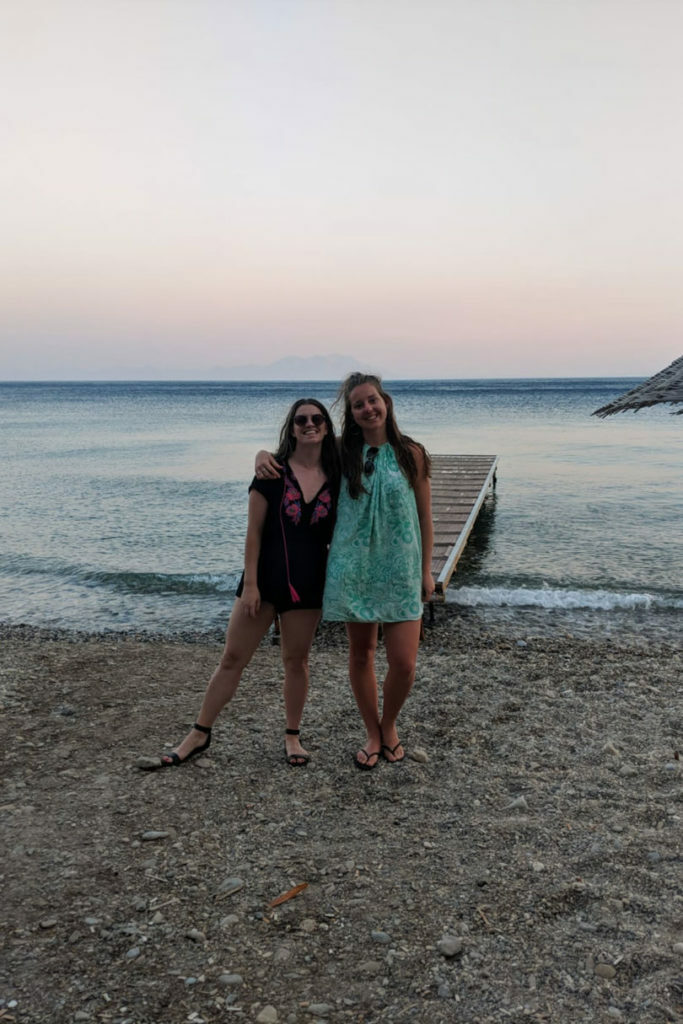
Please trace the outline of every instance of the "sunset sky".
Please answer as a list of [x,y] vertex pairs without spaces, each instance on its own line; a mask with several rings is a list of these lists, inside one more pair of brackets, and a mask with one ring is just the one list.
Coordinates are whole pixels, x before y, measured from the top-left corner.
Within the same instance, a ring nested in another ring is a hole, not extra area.
[[229,377],[231,367],[297,356],[344,355],[392,377],[651,375],[683,352],[683,135],[681,128],[683,5],[675,0],[53,0],[16,0],[0,7],[0,130],[4,137],[0,167],[0,379]]

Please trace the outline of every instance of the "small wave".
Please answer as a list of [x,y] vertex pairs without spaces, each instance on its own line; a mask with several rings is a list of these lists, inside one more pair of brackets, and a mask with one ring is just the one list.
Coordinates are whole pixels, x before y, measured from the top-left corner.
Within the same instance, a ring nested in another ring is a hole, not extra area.
[[231,592],[236,584],[235,578],[228,574],[212,574],[206,573],[182,574],[88,571],[80,571],[74,574],[77,579],[86,584],[109,587],[116,590],[131,593],[153,594],[208,595]]
[[127,593],[144,594],[214,595],[234,592],[240,574],[232,573],[219,574],[213,573],[174,573],[119,571],[110,571],[69,564],[58,559],[25,557],[19,556],[0,564],[0,568],[6,575],[21,576],[47,576],[63,583],[79,584],[88,587],[101,587]]
[[604,590],[579,590],[514,587],[488,587],[480,588],[467,586],[449,590],[447,599],[449,603],[470,607],[529,607],[570,610],[576,609],[609,610],[666,610],[683,609],[683,599],[645,593],[621,593]]

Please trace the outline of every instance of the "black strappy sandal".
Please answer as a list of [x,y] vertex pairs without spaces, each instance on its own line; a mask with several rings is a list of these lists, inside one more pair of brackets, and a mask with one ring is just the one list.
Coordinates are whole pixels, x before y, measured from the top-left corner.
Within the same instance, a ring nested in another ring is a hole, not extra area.
[[[287,754],[286,742],[285,744],[285,761],[292,767],[304,767],[310,762],[310,755],[306,754]],[[300,729],[285,729],[286,735],[291,735],[300,736]]]
[[175,751],[161,756],[160,767],[176,767],[180,766],[188,761],[192,758],[204,752],[209,748],[211,741],[211,727],[206,727],[194,722],[193,728],[207,735],[205,743],[195,747],[182,759]]

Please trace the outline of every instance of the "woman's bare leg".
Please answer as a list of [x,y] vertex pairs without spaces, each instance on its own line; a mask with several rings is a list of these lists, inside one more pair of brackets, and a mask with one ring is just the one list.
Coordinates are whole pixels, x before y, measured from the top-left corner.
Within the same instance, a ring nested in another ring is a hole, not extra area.
[[[266,603],[262,604],[256,616],[252,617],[247,614],[240,598],[236,598],[227,628],[225,645],[220,662],[209,681],[196,722],[201,725],[212,727],[221,710],[232,698],[238,687],[242,673],[272,621],[274,614],[273,605]],[[196,747],[206,742],[206,734],[192,728],[175,751],[182,760]]]
[[[284,670],[284,683],[283,688],[287,729],[299,729],[304,707],[308,693],[309,679],[308,659],[316,628],[322,612],[315,610],[293,610],[281,614],[281,647]],[[301,744],[298,736],[285,735],[285,747],[288,757],[299,757],[294,763],[303,763],[308,756]]]
[[378,693],[374,662],[377,643],[378,625],[370,623],[347,623],[346,628],[349,641],[349,673],[352,690],[366,729],[366,742],[364,747],[356,753],[356,759],[359,764],[374,767],[377,762],[381,745],[381,737],[378,704]]
[[418,620],[384,624],[384,638],[388,669],[383,688],[383,711],[381,721],[382,742],[385,748],[383,752],[388,761],[401,761],[405,753],[400,743],[396,726],[397,717],[411,690],[415,677],[421,622]]

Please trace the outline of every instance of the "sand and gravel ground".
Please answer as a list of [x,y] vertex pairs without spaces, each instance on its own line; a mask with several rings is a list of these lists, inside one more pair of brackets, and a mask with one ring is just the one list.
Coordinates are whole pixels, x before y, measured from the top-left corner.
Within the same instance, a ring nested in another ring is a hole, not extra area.
[[[320,632],[313,654],[311,695],[302,736],[314,759],[306,769],[290,769],[284,762],[278,649],[264,642],[216,731],[209,756],[178,769],[145,774],[135,761],[177,742],[192,719],[221,644],[205,638],[148,639],[117,635],[90,637],[19,627],[0,629],[0,694],[2,702],[3,957],[0,972],[0,1021],[134,1024],[231,1021],[286,1022],[558,1022],[623,1021],[654,1024],[683,1020],[683,816],[681,654],[676,644],[657,641],[506,635],[444,610],[423,643],[416,687],[403,713],[402,737],[411,759],[362,774],[351,761],[362,733],[346,678],[343,637],[332,627]],[[270,903],[297,885],[300,893],[274,907]]]

